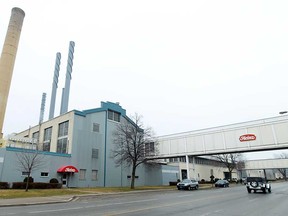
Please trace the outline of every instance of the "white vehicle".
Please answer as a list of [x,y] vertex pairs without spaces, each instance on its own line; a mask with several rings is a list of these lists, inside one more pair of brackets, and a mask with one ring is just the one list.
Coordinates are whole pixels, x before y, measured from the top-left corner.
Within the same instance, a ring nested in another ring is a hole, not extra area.
[[199,186],[199,185],[198,181],[194,180],[195,179],[189,180],[191,179],[186,179],[182,181],[178,183],[177,182],[177,186],[178,190],[182,189],[186,189],[189,190],[193,189],[197,190]]

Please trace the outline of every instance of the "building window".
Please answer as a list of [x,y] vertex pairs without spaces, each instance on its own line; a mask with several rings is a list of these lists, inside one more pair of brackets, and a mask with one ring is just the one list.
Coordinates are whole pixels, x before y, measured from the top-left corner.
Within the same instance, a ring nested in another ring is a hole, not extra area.
[[145,155],[147,156],[151,155],[150,156],[155,154],[155,151],[154,142],[148,142],[150,143],[145,143]]
[[59,126],[58,133],[57,148],[56,152],[59,153],[68,153],[68,133],[69,121],[65,121],[67,122],[60,123]]
[[68,136],[66,135],[68,135],[69,121],[67,121],[59,124],[58,137]]
[[67,153],[67,149],[68,151],[67,146],[68,142],[68,138],[60,138],[62,139],[58,139],[57,142],[57,153],[63,153],[63,154]]
[[41,172],[41,177],[48,177],[49,175],[49,173],[47,172]]
[[114,112],[114,121],[120,122],[120,114],[116,112]]
[[92,173],[91,180],[95,181],[98,180],[98,170],[92,170]]
[[99,149],[97,149],[93,148],[92,151],[92,158],[98,158],[99,156]]
[[22,171],[22,176],[28,176],[29,172],[25,171]]
[[111,120],[118,122],[120,122],[120,113],[109,110],[108,111],[108,119]]
[[44,135],[43,146],[43,151],[50,151],[51,138],[52,134],[52,127],[48,127],[50,128],[46,128],[44,131]]
[[36,142],[39,142],[39,131],[35,132],[32,134],[32,138],[35,139]]
[[100,125],[96,123],[93,123],[93,132],[99,132],[100,130]]
[[80,169],[79,174],[79,180],[85,180],[86,178],[86,169]]

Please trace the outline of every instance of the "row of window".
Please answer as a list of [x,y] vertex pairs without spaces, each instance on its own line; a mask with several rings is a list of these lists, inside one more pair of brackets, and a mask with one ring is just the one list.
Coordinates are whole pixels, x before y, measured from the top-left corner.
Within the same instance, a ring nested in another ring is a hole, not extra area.
[[[80,169],[79,172],[79,180],[86,180],[86,169]],[[95,181],[98,180],[98,170],[92,170],[91,173],[91,180]],[[49,173],[47,172],[41,172],[40,175],[42,177],[49,177]],[[27,176],[28,174],[28,172],[23,171],[22,174],[22,176]]]
[[111,120],[118,122],[120,122],[120,113],[110,110],[108,110],[108,119]]
[[[56,152],[59,153],[68,153],[68,137],[69,121],[61,122],[58,126],[58,132],[57,147]],[[45,129],[44,130],[43,147],[42,151],[50,151],[52,134],[52,127],[50,127]],[[113,121],[120,122],[120,113],[110,110],[108,110],[108,119]],[[95,132],[100,132],[100,124],[96,123],[93,123],[92,127],[92,131]],[[39,144],[39,131],[36,132],[32,134],[32,138],[37,139]]]
[[[79,180],[86,180],[86,174],[87,170],[85,169],[80,169],[79,172]],[[94,181],[98,180],[98,170],[92,170],[91,173],[91,180]]]
[[[68,153],[68,137],[69,121],[65,121],[65,122],[59,124],[58,129],[57,149],[56,150],[57,153]],[[44,134],[42,150],[45,151],[50,151],[52,134],[52,127],[50,127],[44,129]],[[100,125],[97,123],[93,123],[92,130],[94,132],[99,132],[100,130]],[[32,134],[32,138],[33,138],[39,141],[39,131],[36,132]]]
[[[211,160],[203,158],[195,157],[195,164],[207,165],[216,166],[223,166],[223,164],[221,162],[213,160]],[[177,157],[173,158],[165,159],[167,162],[186,162],[186,157]],[[189,159],[189,163],[193,163],[193,160],[190,156]]]
[[[68,137],[69,121],[67,121],[60,123],[58,126],[58,132],[57,147],[56,152],[59,153],[68,153]],[[50,151],[52,134],[52,127],[50,127],[44,129],[43,148],[42,150],[45,151]],[[32,134],[32,138],[37,139],[39,143],[39,131],[36,132]]]

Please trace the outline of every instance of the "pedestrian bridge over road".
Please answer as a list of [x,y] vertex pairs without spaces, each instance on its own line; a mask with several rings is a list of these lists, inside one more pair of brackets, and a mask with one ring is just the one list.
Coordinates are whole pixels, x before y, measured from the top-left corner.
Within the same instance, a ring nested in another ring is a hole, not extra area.
[[288,159],[267,159],[263,160],[257,160],[245,161],[245,168],[242,169],[244,170],[251,170],[268,169],[288,169]]
[[164,158],[186,156],[195,156],[232,153],[242,153],[247,152],[271,150],[288,149],[288,115],[280,116],[252,121],[240,123],[217,127],[181,133],[158,137],[159,145],[159,154],[157,154],[156,158]]

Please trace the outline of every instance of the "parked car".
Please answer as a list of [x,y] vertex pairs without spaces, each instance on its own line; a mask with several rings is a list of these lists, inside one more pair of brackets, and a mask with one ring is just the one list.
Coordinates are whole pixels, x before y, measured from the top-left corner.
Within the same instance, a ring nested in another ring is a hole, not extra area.
[[259,190],[263,192],[264,193],[268,192],[271,193],[271,184],[268,183],[265,178],[259,177],[247,177],[247,182],[246,186],[248,193],[252,193],[250,192],[253,191],[255,192]]
[[226,180],[220,180],[222,179],[218,180],[215,184],[215,187],[229,187],[229,182]]
[[193,189],[197,190],[199,186],[199,185],[198,181],[197,181],[193,179],[189,180],[191,179],[186,179],[182,181],[178,183],[177,182],[177,186],[178,190],[184,189],[189,190]]

